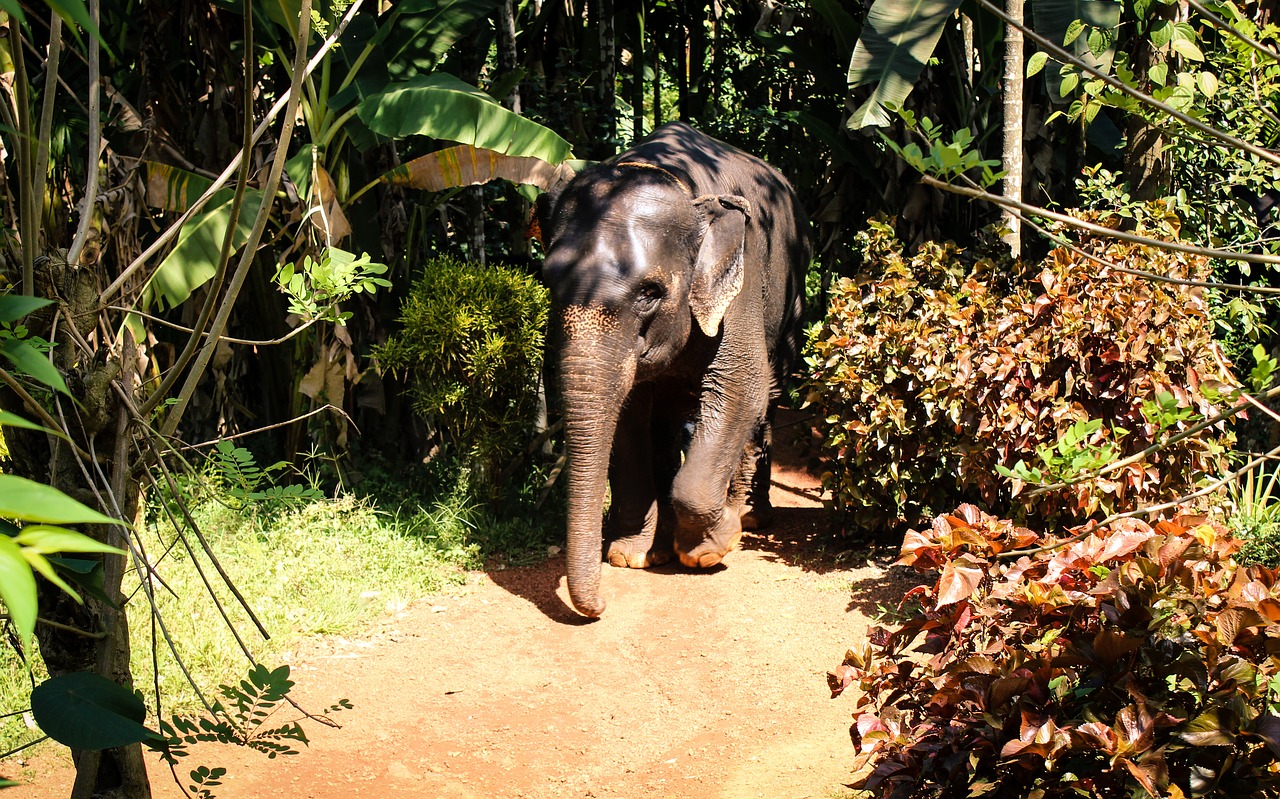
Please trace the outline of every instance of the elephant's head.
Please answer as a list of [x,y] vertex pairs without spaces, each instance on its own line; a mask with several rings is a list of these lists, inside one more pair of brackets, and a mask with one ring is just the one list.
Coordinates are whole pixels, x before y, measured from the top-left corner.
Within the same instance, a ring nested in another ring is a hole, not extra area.
[[664,372],[695,341],[718,336],[726,310],[742,288],[744,237],[751,208],[741,196],[694,196],[685,179],[665,169],[646,164],[628,163],[600,166],[578,177],[552,202],[544,222],[548,246],[543,272],[555,305],[553,337],[557,338],[568,457],[569,516],[567,546],[568,586],[575,607],[586,616],[598,617],[605,607],[598,591],[601,571],[601,517],[611,449],[619,411],[636,382]]

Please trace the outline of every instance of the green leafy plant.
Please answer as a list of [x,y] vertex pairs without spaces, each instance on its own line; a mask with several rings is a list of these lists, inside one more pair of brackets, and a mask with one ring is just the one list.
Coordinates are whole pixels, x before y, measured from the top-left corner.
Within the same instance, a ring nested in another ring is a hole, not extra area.
[[385,265],[373,263],[368,253],[358,256],[334,247],[324,248],[319,262],[306,255],[298,266],[287,262],[276,271],[275,280],[289,302],[289,312],[296,314],[305,321],[318,320],[344,325],[353,313],[340,311],[338,304],[362,292],[374,294],[378,287],[388,288],[393,284],[379,276],[388,272]]
[[426,263],[422,276],[414,283],[400,313],[401,331],[374,353],[381,368],[406,373],[415,409],[426,419],[441,443],[457,455],[473,459],[488,481],[496,481],[506,463],[526,447],[533,434],[549,300],[547,291],[533,278],[509,268],[477,265],[444,258]]
[[900,625],[874,628],[868,641],[851,649],[829,678],[835,695],[856,683],[862,691],[851,734],[857,750],[855,785],[878,797],[927,796],[1073,797],[1233,795],[1267,797],[1280,788],[1280,716],[1277,711],[1280,664],[1272,654],[1280,643],[1280,585],[1273,570],[1236,563],[1239,541],[1201,517],[1181,517],[1151,525],[1127,518],[1103,529],[1084,528],[1068,536],[1045,536],[963,505],[954,513],[937,517],[929,529],[907,533],[899,562],[939,577],[907,594],[925,609]]
[[317,500],[324,495],[317,487],[297,484],[271,485],[270,473],[289,469],[290,463],[282,461],[261,468],[250,451],[224,440],[217,443],[211,457],[212,466],[225,484],[228,496],[243,507],[252,503],[267,502],[268,506]]
[[[1205,268],[1205,262],[1143,246],[1084,237],[1076,249],[1058,248],[1037,265],[1013,263],[946,243],[927,242],[909,256],[887,222],[875,220],[858,239],[865,257],[862,275],[833,284],[825,323],[811,331],[807,354],[809,402],[818,407],[830,466],[824,482],[853,527],[875,530],[887,524],[912,524],[964,499],[1032,517],[1078,519],[1178,497],[1206,476],[1219,473],[1229,437],[1219,426],[1099,475],[1096,470],[1137,455],[1212,413],[1215,406],[1203,384],[1237,385],[1215,352],[1213,324],[1198,293],[1100,267],[1086,255],[1166,274],[1193,276]],[[1082,476],[1092,478],[1032,495],[1025,487]]]
[[995,171],[1000,165],[999,160],[983,159],[975,145],[973,132],[966,128],[954,131],[949,142],[943,140],[941,126],[926,117],[920,118],[918,125],[914,112],[903,110],[899,112],[905,126],[918,132],[928,148],[927,152],[915,143],[900,145],[884,134],[880,134],[882,141],[912,167],[923,174],[931,175],[945,181],[949,181],[971,172],[977,173],[977,179],[981,186],[986,187],[993,185],[1004,177],[1004,171]]
[[1226,524],[1233,534],[1244,542],[1239,558],[1246,563],[1258,563],[1274,568],[1280,565],[1280,494],[1277,490],[1277,483],[1280,478],[1280,470],[1260,470],[1250,469],[1228,485],[1229,507]]

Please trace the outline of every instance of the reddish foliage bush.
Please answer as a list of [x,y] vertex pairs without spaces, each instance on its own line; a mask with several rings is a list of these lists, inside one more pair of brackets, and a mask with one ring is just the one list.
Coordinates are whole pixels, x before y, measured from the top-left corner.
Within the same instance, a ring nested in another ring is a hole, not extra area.
[[953,515],[939,516],[928,531],[907,533],[900,562],[940,574],[935,584],[918,587],[908,595],[924,609],[894,629],[875,628],[870,642],[852,650],[830,677],[834,694],[855,682],[862,690],[851,734],[857,749],[858,786],[880,797],[990,797],[1275,796],[1280,789],[1280,582],[1274,569],[1239,566],[1232,557],[1240,545],[1220,527],[1193,516],[1150,524],[1130,519],[1067,540],[1046,538],[964,505]]
[[[1025,485],[1000,476],[996,467],[1014,467],[1020,459],[1044,471],[1049,483],[1081,466],[1136,454],[1216,411],[1201,389],[1202,382],[1235,383],[1212,337],[1213,327],[1199,290],[1116,272],[1066,248],[1054,249],[1040,265],[1025,267],[965,252],[953,244],[928,243],[909,256],[888,224],[874,221],[859,238],[866,262],[865,275],[833,285],[827,319],[809,340],[809,401],[819,407],[831,464],[826,486],[853,526],[868,529],[917,523],[962,501],[979,501],[992,511],[1029,520],[1069,522],[1177,498],[1207,474],[1218,473],[1226,441],[1221,427],[1183,440],[1105,477],[1011,503]],[[1203,259],[1113,240],[1084,237],[1078,247],[1115,263],[1175,277],[1198,277],[1208,272]],[[1085,432],[1072,447],[1057,447],[1072,430]],[[1037,449],[1052,452],[1055,463],[1039,463]],[[1163,396],[1166,408],[1154,419],[1152,407]]]

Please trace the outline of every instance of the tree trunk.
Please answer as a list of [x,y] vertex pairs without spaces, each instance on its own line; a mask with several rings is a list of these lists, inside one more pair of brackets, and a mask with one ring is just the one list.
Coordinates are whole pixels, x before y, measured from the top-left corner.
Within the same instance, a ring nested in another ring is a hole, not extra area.
[[[1003,186],[1004,197],[1019,203],[1022,198],[1023,154],[1023,79],[1024,75],[1023,38],[1021,30],[1013,24],[1008,24],[1005,33],[1005,63],[1003,87],[1003,149],[1002,164],[1006,173]],[[1011,210],[1004,210],[1004,222],[1009,231],[1005,239],[1009,245],[1014,259],[1021,256],[1021,231],[1020,220]],[[1006,12],[1016,25],[1022,25],[1024,0],[1006,0]]]
[[644,79],[646,50],[645,45],[645,11],[642,3],[635,14],[636,28],[636,36],[632,51],[632,94],[631,98],[633,119],[632,143],[643,137],[645,120],[645,83]]
[[[504,75],[511,75],[518,67],[518,55],[516,43],[516,27],[513,0],[503,0],[499,8],[498,27],[498,56],[500,69]],[[517,114],[521,113],[521,96],[518,82],[503,100],[505,106]]]
[[[133,366],[136,362],[131,340],[118,358],[84,350],[83,343],[94,335],[99,290],[93,269],[71,269],[58,263],[61,259],[39,258],[34,277],[38,296],[64,297],[63,318],[53,334],[53,312],[38,312],[25,319],[33,334],[55,340],[54,360],[76,398],[74,409],[66,399],[57,400],[77,442],[91,442],[100,470],[79,461],[73,450],[41,433],[10,427],[5,432],[13,473],[51,486],[103,513],[133,524],[139,507],[140,487],[133,465],[128,414],[109,384],[118,377],[130,394],[137,384]],[[36,630],[42,658],[51,676],[90,670],[127,688],[133,688],[127,618],[121,583],[126,565],[123,556],[103,555],[104,592],[118,607],[103,603],[87,593],[81,605],[50,583],[41,583],[39,603],[41,617],[60,626],[38,624]],[[140,744],[103,751],[72,751],[77,773],[71,796],[76,799],[100,796],[116,799],[148,799],[150,791]],[[125,548],[123,528],[88,524],[82,531],[99,541]],[[0,394],[0,407],[22,408],[21,401],[6,390]],[[69,320],[76,320],[79,329],[73,331]]]
[[616,97],[617,53],[613,0],[598,0],[599,70],[599,83],[597,91],[597,99],[600,116],[599,125],[602,138],[611,148],[617,143],[616,116],[617,101]]
[[691,111],[688,56],[689,38],[687,26],[689,22],[687,11],[687,0],[679,0],[678,7],[678,23],[671,29],[675,38],[676,54],[676,60],[677,106],[680,119],[687,121],[692,119]]
[[[1163,149],[1163,136],[1158,127],[1151,126],[1139,115],[1129,115],[1126,123],[1125,174],[1132,199],[1139,201],[1149,201],[1166,194],[1170,181],[1171,162]],[[1133,58],[1135,74],[1142,75],[1148,74],[1150,69],[1165,60],[1165,54],[1151,46],[1148,39],[1139,38]],[[1158,7],[1157,14],[1172,19],[1177,19],[1179,6]]]

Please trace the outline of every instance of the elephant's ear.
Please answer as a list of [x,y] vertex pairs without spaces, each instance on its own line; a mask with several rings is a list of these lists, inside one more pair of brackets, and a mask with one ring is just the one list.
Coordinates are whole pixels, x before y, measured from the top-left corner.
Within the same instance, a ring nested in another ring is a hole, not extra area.
[[694,199],[694,205],[702,214],[704,230],[698,252],[690,289],[690,306],[693,314],[703,332],[710,337],[717,335],[726,309],[742,288],[744,277],[744,252],[746,225],[750,217],[750,204],[745,198],[737,195],[708,195]]

